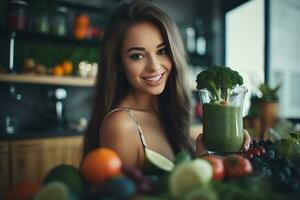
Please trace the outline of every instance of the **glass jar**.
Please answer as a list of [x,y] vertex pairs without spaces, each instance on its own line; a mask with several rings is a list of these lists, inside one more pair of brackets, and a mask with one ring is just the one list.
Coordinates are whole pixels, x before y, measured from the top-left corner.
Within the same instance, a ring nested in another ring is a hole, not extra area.
[[35,26],[34,30],[41,33],[49,33],[50,27],[49,20],[49,16],[48,12],[44,11],[46,12],[40,12],[38,16],[37,14],[35,17],[34,24],[34,28]]
[[203,133],[204,145],[207,151],[211,151],[217,153],[228,153],[237,152],[241,150],[243,143],[244,138],[243,123],[242,119],[243,111],[244,98],[248,90],[245,86],[236,86],[234,89],[230,90],[228,96],[226,105],[222,104],[216,103],[211,102],[212,98],[211,92],[206,89],[199,90],[200,100],[203,106]]
[[9,134],[7,135],[17,134],[18,132],[18,118],[15,116],[7,115],[9,116],[0,117],[0,134]]
[[25,1],[19,0],[11,0],[9,3],[9,7],[8,22],[8,26],[11,31],[24,30],[26,29],[27,23],[27,9],[28,5]]
[[58,7],[53,17],[52,26],[52,33],[57,35],[64,36],[67,34],[67,8],[65,7],[59,6],[61,7]]

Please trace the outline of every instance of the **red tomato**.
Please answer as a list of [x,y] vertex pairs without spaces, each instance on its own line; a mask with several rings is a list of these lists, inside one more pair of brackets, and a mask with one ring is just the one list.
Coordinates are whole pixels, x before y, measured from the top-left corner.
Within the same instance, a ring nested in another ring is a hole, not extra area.
[[204,158],[209,161],[212,166],[213,170],[213,179],[216,180],[223,180],[225,173],[223,161],[223,159],[219,157],[215,156],[208,156],[204,157]]
[[249,160],[242,157],[241,155],[234,154],[226,157],[224,161],[225,171],[226,176],[233,177],[237,177],[246,175],[252,172],[252,166]]

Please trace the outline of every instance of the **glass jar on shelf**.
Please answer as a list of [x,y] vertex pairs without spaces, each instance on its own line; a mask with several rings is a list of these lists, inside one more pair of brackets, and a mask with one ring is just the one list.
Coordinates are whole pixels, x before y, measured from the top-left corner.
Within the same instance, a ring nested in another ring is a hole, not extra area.
[[46,12],[40,12],[40,14],[36,16],[35,20],[34,20],[35,22],[34,31],[42,33],[49,33],[50,28],[49,19],[49,14]]
[[54,14],[54,15],[52,19],[51,30],[52,33],[56,35],[65,36],[67,33],[67,19],[68,21],[67,8],[65,7],[62,6],[58,7]]
[[10,31],[25,30],[27,25],[27,9],[28,5],[26,1],[20,0],[12,0],[10,1],[9,2],[9,10],[8,17],[7,21],[8,25]]

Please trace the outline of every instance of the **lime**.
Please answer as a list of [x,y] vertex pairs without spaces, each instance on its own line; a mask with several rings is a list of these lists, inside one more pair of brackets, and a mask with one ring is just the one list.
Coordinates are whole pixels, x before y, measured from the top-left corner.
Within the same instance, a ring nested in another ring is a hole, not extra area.
[[182,151],[180,152],[176,155],[175,162],[174,161],[175,165],[176,165],[182,162],[191,161],[192,159],[191,160],[191,155],[186,151]]
[[50,183],[45,186],[38,192],[34,198],[34,200],[72,200],[76,200],[77,198],[73,195],[70,192],[68,187],[63,183],[58,181],[55,181]]
[[182,195],[195,186],[199,186],[200,187],[206,185],[212,178],[213,173],[212,168],[208,161],[198,158],[190,162],[184,162],[178,165],[172,173],[171,173],[169,181],[169,192],[170,190],[172,196],[176,198],[180,198]]
[[70,165],[62,164],[60,165],[59,165],[50,170],[44,179],[43,184],[44,185],[45,185],[54,181],[60,181],[62,182],[69,187],[71,191],[79,197],[81,197],[83,194],[83,184],[79,171],[74,167]]
[[174,169],[174,164],[169,160],[161,155],[147,148],[145,148],[145,161],[144,165],[143,170],[146,174],[153,174],[160,175],[164,173],[172,171],[173,167]]
[[185,195],[183,199],[186,200],[200,200],[198,199],[205,200],[217,200],[218,198],[216,192],[211,189],[207,187],[198,187],[191,190]]
[[136,191],[136,188],[134,182],[128,178],[123,176],[116,176],[111,178],[105,183],[104,188],[104,189],[106,196],[112,197],[116,199],[128,199],[134,195],[135,195]]

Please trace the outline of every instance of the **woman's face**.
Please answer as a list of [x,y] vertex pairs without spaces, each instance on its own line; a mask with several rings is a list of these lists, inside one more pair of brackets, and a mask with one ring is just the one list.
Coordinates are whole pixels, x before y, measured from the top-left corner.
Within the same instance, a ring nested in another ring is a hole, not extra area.
[[126,36],[121,50],[122,60],[123,65],[126,76],[132,87],[133,92],[140,92],[153,95],[157,95],[162,93],[165,87],[167,79],[170,73],[172,66],[172,62],[169,54],[169,50],[166,44],[160,31],[157,26],[150,22],[139,22],[131,27],[128,31]]

